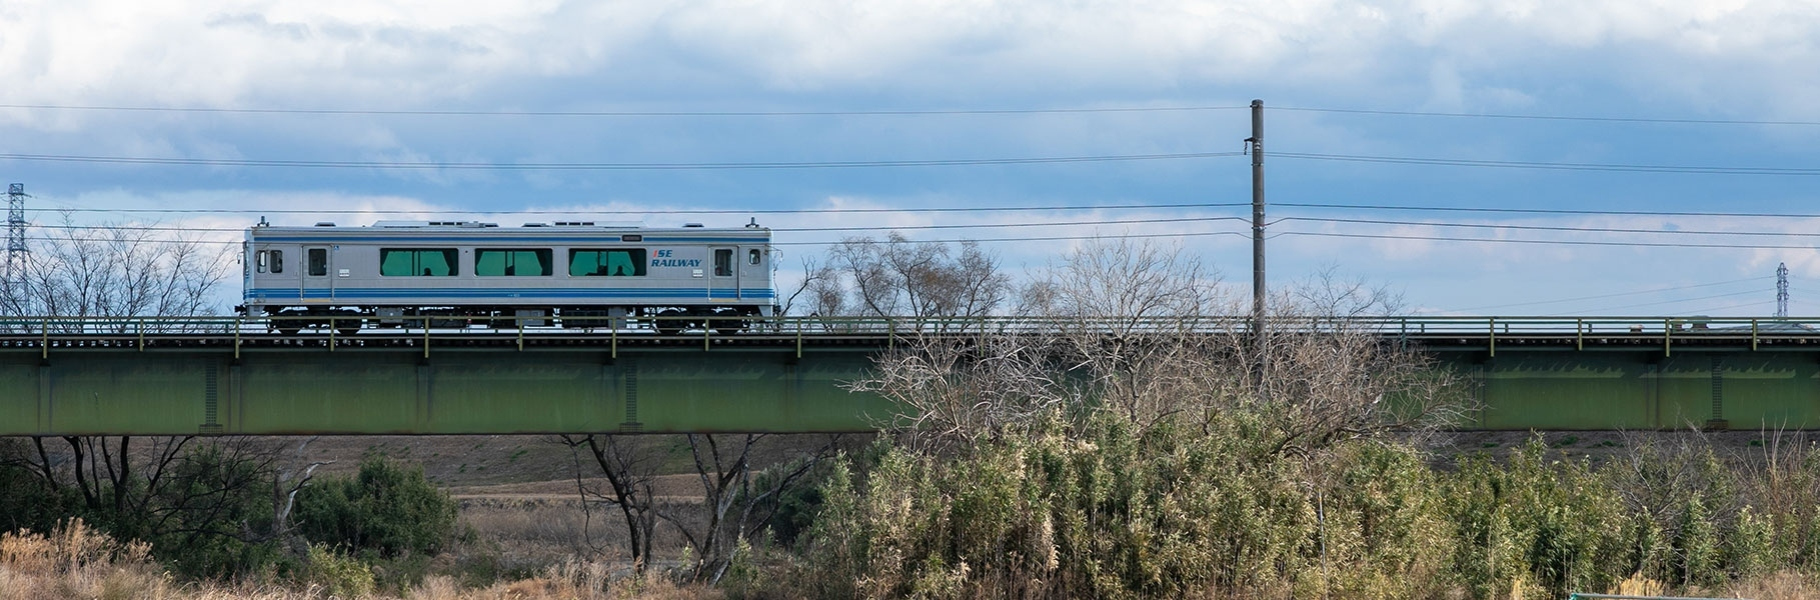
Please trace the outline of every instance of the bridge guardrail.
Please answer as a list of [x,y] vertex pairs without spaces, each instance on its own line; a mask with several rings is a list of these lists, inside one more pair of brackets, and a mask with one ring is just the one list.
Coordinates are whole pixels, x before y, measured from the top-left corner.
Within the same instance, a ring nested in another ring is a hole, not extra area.
[[[620,339],[701,339],[705,349],[718,339],[791,339],[800,347],[807,339],[882,339],[889,343],[915,336],[991,333],[1021,335],[1064,333],[1143,335],[1180,333],[1248,335],[1256,330],[1248,316],[1125,317],[1095,318],[990,316],[984,317],[848,317],[818,316],[756,317],[716,316],[650,317],[559,317],[539,316],[458,317],[434,316],[368,317],[319,315],[250,317],[240,316],[0,316],[0,346],[50,348],[62,343],[128,343],[144,350],[150,338],[231,338],[237,351],[245,339],[290,336],[310,340],[421,339],[426,352],[436,340],[497,340],[513,335],[522,349],[525,339],[572,339],[608,342],[616,351]],[[1402,316],[1378,317],[1273,316],[1267,324],[1282,331],[1346,331],[1404,338],[1484,337],[1493,354],[1500,340],[1573,336],[1578,348],[1591,337],[1660,341],[1664,352],[1686,339],[1748,341],[1753,349],[1765,338],[1820,338],[1820,318],[1665,316],[1541,317],[1535,316]]]
[[[847,335],[942,333],[1045,333],[1078,331],[1111,333],[1178,332],[1250,332],[1253,322],[1246,316],[1126,317],[917,317],[913,316],[867,317],[788,316],[779,317],[690,316],[686,317],[568,317],[526,316],[468,317],[418,316],[386,317],[323,316],[280,316],[258,317],[222,316],[101,317],[73,316],[0,316],[0,335],[36,334],[45,331],[58,335],[212,334],[267,332],[293,326],[303,333],[358,330],[362,334],[402,330],[458,331],[490,328],[497,331],[524,329],[596,334],[610,331],[654,333],[651,326],[683,332],[711,329],[723,335],[732,332]],[[1820,336],[1820,318],[1640,316],[1572,317],[1482,316],[1298,317],[1271,317],[1268,324],[1292,330],[1342,329],[1390,334],[1425,335],[1463,334],[1536,335],[1582,334],[1603,335],[1682,333],[1708,335],[1764,335]],[[640,328],[625,326],[632,321],[648,327]]]

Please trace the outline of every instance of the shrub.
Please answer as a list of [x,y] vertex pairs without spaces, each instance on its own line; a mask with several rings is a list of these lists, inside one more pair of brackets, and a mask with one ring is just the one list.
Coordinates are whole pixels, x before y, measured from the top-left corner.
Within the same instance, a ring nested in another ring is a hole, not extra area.
[[312,544],[309,548],[308,557],[310,580],[319,585],[332,597],[345,598],[359,598],[372,594],[375,588],[375,577],[371,568],[361,561],[340,554],[320,544]]
[[455,534],[458,506],[450,497],[425,478],[421,466],[406,468],[378,454],[363,459],[356,476],[322,478],[299,494],[296,512],[299,532],[311,541],[383,558],[395,558],[409,554],[426,555],[438,553]]

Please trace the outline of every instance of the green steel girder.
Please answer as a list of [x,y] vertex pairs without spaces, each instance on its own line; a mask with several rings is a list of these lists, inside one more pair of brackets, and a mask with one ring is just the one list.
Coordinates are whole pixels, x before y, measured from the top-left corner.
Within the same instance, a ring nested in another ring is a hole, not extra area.
[[1820,429],[1820,351],[1752,351],[1747,348],[1677,352],[1672,355],[1646,351],[1615,352],[1505,349],[1491,357],[1483,352],[1441,352],[1441,364],[1463,376],[1481,408],[1463,428],[1485,430],[1558,430],[1683,429],[1690,426],[1721,429]]
[[[516,344],[436,349],[278,346],[150,347],[141,344],[0,348],[0,435],[327,434],[483,434],[617,432],[821,432],[874,430],[894,412],[891,404],[874,395],[848,392],[841,384],[865,375],[873,354],[888,342],[803,346],[800,340],[730,347],[685,343],[638,346],[559,346],[523,348]],[[1426,345],[1441,366],[1461,374],[1482,408],[1465,428],[1492,430],[1674,429],[1688,427],[1820,429],[1820,343],[1758,350],[1751,345],[1677,346],[1672,354],[1649,342],[1603,350],[1583,349],[1571,336],[1552,345],[1492,344],[1484,338]]]
[[620,350],[617,360],[602,351],[518,351],[514,350],[440,351],[428,359],[414,351],[243,352],[239,360],[220,350],[135,352],[59,348],[43,361],[36,353],[0,353],[0,435],[355,434],[483,434],[613,432],[827,432],[871,430],[892,414],[888,403],[873,395],[848,393],[840,383],[860,377],[870,365],[869,354],[850,350],[810,352],[799,358],[783,351]]

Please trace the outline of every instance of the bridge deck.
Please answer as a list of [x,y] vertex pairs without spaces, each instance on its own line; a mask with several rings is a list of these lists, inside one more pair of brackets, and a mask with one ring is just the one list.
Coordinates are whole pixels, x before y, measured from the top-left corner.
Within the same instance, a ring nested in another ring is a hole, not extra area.
[[[746,332],[687,331],[673,336],[626,329],[373,327],[349,335],[328,327],[291,335],[271,334],[263,321],[229,318],[161,319],[83,319],[40,317],[0,322],[0,435],[126,434],[469,433],[757,431],[857,431],[882,426],[893,408],[875,396],[849,393],[842,384],[865,375],[874,353],[924,335],[975,335],[979,330],[1045,337],[1060,332],[1118,335],[1178,334],[1245,335],[1250,324],[1242,319],[1074,320],[778,319]],[[1345,326],[1427,350],[1445,367],[1465,375],[1483,409],[1468,426],[1481,429],[1648,429],[1686,426],[1818,428],[1820,419],[1820,320],[1636,318],[1449,318],[1354,319]],[[1291,331],[1333,327],[1333,321],[1282,322]]]

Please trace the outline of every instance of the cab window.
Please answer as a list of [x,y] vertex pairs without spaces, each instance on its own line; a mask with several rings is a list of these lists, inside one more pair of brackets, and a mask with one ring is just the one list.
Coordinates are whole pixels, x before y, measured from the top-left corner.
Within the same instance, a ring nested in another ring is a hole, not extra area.
[[569,275],[575,277],[598,276],[646,276],[646,250],[642,248],[571,250],[569,260]]
[[380,253],[381,264],[380,271],[382,276],[454,276],[458,274],[457,263],[458,251],[452,248],[412,249],[381,248]]
[[714,274],[717,276],[731,276],[733,268],[733,249],[714,249]]
[[553,273],[552,258],[553,250],[545,249],[476,249],[475,254],[475,275],[480,276],[548,276]]
[[270,272],[275,274],[283,272],[283,252],[279,250],[263,250],[255,253],[256,261],[256,271],[260,273]]
[[760,250],[756,249],[751,249],[748,253],[748,263],[755,266],[761,264],[762,254]]

